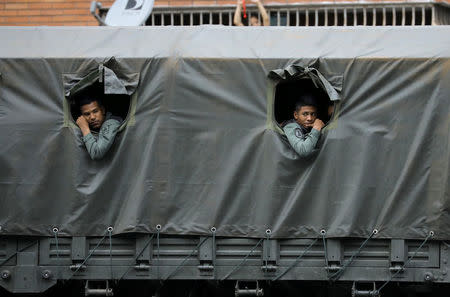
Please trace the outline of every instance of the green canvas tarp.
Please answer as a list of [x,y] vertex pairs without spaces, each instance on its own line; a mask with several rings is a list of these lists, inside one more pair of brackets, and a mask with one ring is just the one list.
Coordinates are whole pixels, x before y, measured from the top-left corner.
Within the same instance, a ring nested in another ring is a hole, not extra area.
[[[217,236],[264,237],[268,228],[276,238],[316,237],[323,228],[327,237],[367,237],[377,228],[379,238],[424,238],[433,230],[437,239],[450,239],[449,192],[450,128],[450,28],[446,27],[264,28],[243,28],[216,26],[195,27],[87,28],[35,28],[1,27],[0,32],[0,216],[1,235],[53,235],[52,228],[58,227],[60,236],[100,236],[112,225],[114,234],[129,232],[155,232],[155,225],[162,225],[161,233],[182,235],[209,234],[212,227],[217,227]],[[111,149],[103,160],[94,161],[89,158],[69,109],[66,93],[89,74],[112,78],[117,90],[132,96],[128,116]],[[277,83],[297,78],[314,80],[337,103],[334,115],[322,133],[318,150],[311,157],[301,158],[293,151],[274,117],[274,103]]]

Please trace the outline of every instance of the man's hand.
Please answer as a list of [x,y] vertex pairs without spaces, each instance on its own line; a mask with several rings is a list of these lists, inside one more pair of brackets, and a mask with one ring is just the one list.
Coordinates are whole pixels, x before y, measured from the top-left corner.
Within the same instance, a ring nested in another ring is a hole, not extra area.
[[314,122],[312,128],[317,130],[320,131],[321,131],[321,130],[325,125],[322,120],[321,120],[317,118]]
[[89,125],[87,121],[83,116],[79,116],[76,122],[77,126],[78,125],[82,132],[83,136],[85,136],[90,133]]

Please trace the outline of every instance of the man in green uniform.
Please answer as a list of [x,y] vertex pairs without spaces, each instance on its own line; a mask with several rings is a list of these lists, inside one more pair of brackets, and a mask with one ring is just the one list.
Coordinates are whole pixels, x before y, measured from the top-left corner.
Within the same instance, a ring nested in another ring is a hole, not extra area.
[[310,155],[314,149],[320,136],[320,132],[324,125],[323,121],[317,118],[317,105],[312,95],[310,94],[303,94],[295,106],[294,119],[290,120],[283,128],[289,142],[295,151],[302,157]]
[[115,137],[123,119],[114,116],[110,113],[105,111],[105,107],[101,103],[101,102],[91,97],[85,97],[80,100],[79,106],[80,105],[81,116],[78,117],[76,123],[80,128],[83,135],[83,141],[90,156],[94,160],[101,159],[108,151],[112,145]]

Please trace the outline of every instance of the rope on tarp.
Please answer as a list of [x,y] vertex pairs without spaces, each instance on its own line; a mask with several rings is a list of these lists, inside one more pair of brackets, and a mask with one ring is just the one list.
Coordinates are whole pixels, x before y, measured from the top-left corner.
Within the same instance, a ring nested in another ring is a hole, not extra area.
[[328,260],[328,256],[326,242],[325,236],[326,234],[326,230],[324,229],[323,228],[320,232],[321,238],[322,236],[322,240],[324,251],[325,263],[326,267],[325,265],[326,269],[329,265]]
[[[268,244],[267,245],[267,254],[270,255],[270,244],[269,242],[271,233],[271,229],[267,229],[266,232],[266,239]],[[267,268],[268,266],[268,260],[266,256],[265,258],[264,263]]]
[[213,274],[213,279],[215,279],[216,273],[216,253],[216,231],[217,231],[216,227],[212,227],[211,229],[212,237],[212,256]]
[[121,281],[134,265],[138,259],[143,253],[147,247],[148,247],[155,235],[155,233],[153,233],[149,239],[145,244],[143,248],[141,250],[136,256],[134,259],[132,264],[128,266],[127,270],[123,273],[119,280],[120,281]]
[[109,245],[110,263],[110,277],[111,281],[113,279],[113,275],[112,262],[113,262],[112,257],[112,235],[113,227],[111,226],[107,228],[109,240]]
[[414,252],[412,256],[408,258],[404,265],[393,274],[391,276],[384,284],[379,287],[377,291],[378,293],[379,294],[382,289],[390,282],[391,282],[394,277],[398,274],[404,270],[404,269],[412,260],[422,248],[429,239],[434,236],[434,232],[432,231],[430,231],[426,238],[424,240],[420,245]]
[[59,263],[59,248],[58,235],[59,229],[56,227],[55,226],[52,230],[52,231],[54,234],[55,241],[56,247],[56,254],[57,260]]
[[234,268],[226,275],[221,279],[222,281],[225,280],[233,273],[238,269],[241,267],[241,266],[253,252],[261,243],[262,241],[263,243],[264,238],[261,238],[257,243],[244,258],[238,265],[234,266]]
[[190,254],[186,256],[180,264],[176,266],[176,267],[164,280],[164,281],[169,279],[171,277],[183,266],[184,266],[185,262],[191,257],[195,254],[195,253],[200,247],[208,238],[209,237],[204,237],[191,252]]
[[93,254],[96,250],[101,244],[104,240],[108,234],[108,230],[109,229],[105,230],[105,234],[104,235],[94,248],[83,261],[77,268],[73,273],[68,279],[69,280],[71,280],[75,275],[88,260]]
[[11,259],[19,253],[24,251],[29,248],[39,243],[39,240],[37,240],[35,241],[21,249],[15,252],[9,256],[1,263],[0,262],[0,267],[2,267],[4,265]]
[[302,258],[312,247],[319,239],[321,237],[316,237],[311,243],[296,259],[286,270],[282,272],[272,279],[272,281],[276,281],[286,274],[289,271],[299,263]]
[[[58,238],[59,228],[55,227],[53,227],[52,231],[54,234],[55,241],[56,247],[56,253],[57,263],[59,264],[59,242]],[[59,265],[58,265],[56,269],[58,278],[59,278],[60,273],[60,269]]]
[[361,251],[370,239],[372,239],[372,237],[378,233],[378,229],[374,229],[370,235],[352,255],[348,261],[343,265],[341,269],[337,271],[330,276],[329,275],[329,280],[333,281],[337,281],[342,275],[348,267],[353,261],[354,259]]
[[159,281],[160,277],[160,268],[159,270],[160,264],[160,231],[162,227],[159,223],[157,226],[156,224],[157,236],[157,278]]

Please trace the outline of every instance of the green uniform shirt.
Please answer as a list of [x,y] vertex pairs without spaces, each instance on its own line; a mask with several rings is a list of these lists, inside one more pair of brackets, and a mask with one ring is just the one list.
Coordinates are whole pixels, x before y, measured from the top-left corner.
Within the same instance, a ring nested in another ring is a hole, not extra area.
[[287,137],[289,142],[298,155],[303,156],[301,157],[310,155],[313,151],[315,147],[320,136],[320,131],[313,129],[309,132],[304,128],[296,122],[292,122],[287,124],[283,129]]
[[121,124],[119,120],[107,116],[107,119],[102,125],[98,133],[90,133],[82,137],[85,144],[87,150],[92,160],[96,160],[100,159],[105,155],[112,145],[115,137]]

